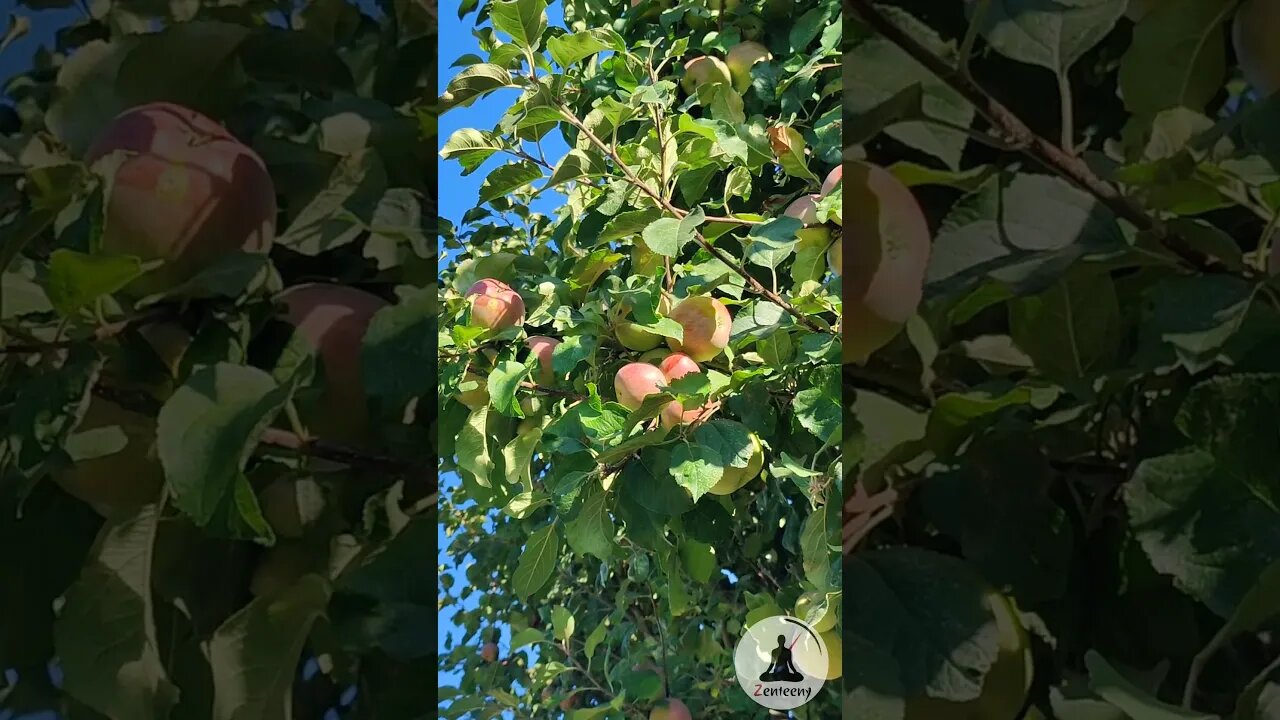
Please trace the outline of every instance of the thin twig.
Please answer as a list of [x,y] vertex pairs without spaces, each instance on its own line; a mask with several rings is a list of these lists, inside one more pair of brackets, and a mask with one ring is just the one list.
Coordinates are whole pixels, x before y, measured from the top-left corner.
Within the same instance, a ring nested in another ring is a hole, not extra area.
[[172,307],[158,307],[135,316],[99,326],[93,333],[82,337],[64,338],[47,341],[33,341],[8,344],[0,347],[0,355],[39,354],[65,349],[85,343],[94,343],[106,341],[133,329],[173,318],[175,314]]
[[[1082,159],[1035,133],[1008,108],[983,89],[972,79],[926,47],[877,8],[872,0],[843,0],[845,8],[860,17],[873,30],[892,42],[957,92],[988,122],[1008,138],[1009,143],[1031,159],[1093,196],[1117,216],[1133,224],[1139,231],[1151,231],[1159,241],[1189,266],[1202,272],[1230,273],[1222,263],[1190,245],[1182,238],[1170,232],[1159,220],[1113,185],[1097,176]],[[1245,271],[1242,276],[1251,278],[1254,273]]]

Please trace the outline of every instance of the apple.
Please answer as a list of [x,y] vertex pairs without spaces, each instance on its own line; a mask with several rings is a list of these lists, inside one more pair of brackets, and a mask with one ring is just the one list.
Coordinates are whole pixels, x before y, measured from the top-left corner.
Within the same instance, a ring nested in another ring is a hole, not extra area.
[[726,467],[719,481],[707,491],[716,495],[727,495],[741,488],[760,473],[763,467],[763,446],[759,438],[754,432],[750,436],[754,449],[746,467]]
[[537,381],[543,385],[550,385],[555,381],[555,377],[552,365],[552,355],[555,348],[562,341],[544,336],[531,336],[525,340],[538,361]]
[[560,701],[559,706],[562,711],[568,712],[577,707],[579,703],[579,699],[577,694],[571,694]]
[[692,716],[688,708],[681,700],[673,698],[667,698],[656,705],[651,711],[649,716],[650,720],[692,720]]
[[641,354],[637,361],[641,362],[658,365],[667,357],[672,353],[668,348],[662,347],[647,351]]
[[1034,668],[1028,636],[1010,600],[998,591],[989,590],[983,602],[991,612],[998,632],[998,656],[985,675],[980,696],[965,702],[956,702],[940,698],[928,697],[909,698],[906,703],[904,720],[966,720],[974,718],[1016,717],[1023,707],[1034,678]]
[[1232,38],[1238,61],[1246,79],[1261,97],[1266,97],[1280,90],[1280,47],[1275,42],[1271,31],[1280,25],[1280,3],[1275,0],[1245,0],[1238,7],[1233,21]]
[[735,90],[740,93],[745,92],[752,82],[751,69],[756,63],[769,60],[772,56],[768,49],[762,44],[752,41],[746,41],[733,46],[726,54],[725,63],[730,72]]
[[925,216],[910,190],[887,170],[863,161],[850,161],[851,182],[843,187],[844,204],[851,209],[851,224],[843,229],[855,254],[854,272],[842,276],[844,309],[843,326],[843,355],[846,362],[861,362],[895,337],[920,304],[931,250],[930,232]]
[[629,409],[634,411],[640,407],[645,397],[660,392],[660,388],[666,385],[666,379],[659,368],[646,363],[633,362],[625,365],[616,372],[614,386],[618,402]]
[[483,660],[488,663],[492,663],[497,659],[498,653],[498,646],[492,642],[487,642],[483,644],[480,654]]
[[[797,599],[794,610],[794,616],[808,623],[808,616],[814,607],[825,601],[825,595],[818,593],[804,593]],[[838,612],[833,608],[828,606],[821,616],[809,623],[812,630],[820,634],[832,630],[835,626]]]
[[128,410],[108,400],[94,396],[81,421],[74,430],[75,435],[115,427],[124,434],[124,445],[112,453],[80,460],[70,467],[54,473],[53,478],[61,488],[105,516],[131,513],[157,498],[164,483],[164,474],[155,450],[156,422],[154,418]]
[[709,413],[710,408],[706,405],[690,410],[684,410],[683,405],[678,401],[674,400],[664,406],[660,414],[660,422],[663,427],[670,429],[680,425],[690,424],[699,420]]
[[525,308],[522,297],[508,285],[498,280],[487,278],[475,282],[468,290],[466,294],[471,303],[471,325],[483,327],[496,331],[523,324]]
[[784,216],[791,217],[799,220],[806,226],[818,225],[817,212],[817,203],[822,197],[817,194],[809,194],[798,198],[788,205],[784,212]]
[[298,502],[296,481],[280,478],[268,484],[258,494],[258,502],[264,518],[278,537],[293,539],[301,538],[304,533],[304,522]]
[[698,56],[685,63],[685,74],[681,82],[686,92],[692,94],[701,86],[713,84],[721,84],[732,85],[732,77],[728,66],[721,60],[713,56]]
[[472,410],[478,409],[488,404],[490,397],[487,387],[487,379],[472,371],[468,371],[464,376],[463,382],[475,382],[479,384],[476,388],[459,392],[455,395],[455,399],[462,404]]
[[673,338],[667,338],[668,346],[678,352],[682,352],[697,362],[705,362],[719,355],[728,344],[730,336],[732,317],[724,304],[717,299],[709,296],[690,296],[681,301],[671,312],[670,317],[678,322],[683,328],[683,341],[677,341]]
[[[191,109],[168,103],[153,103],[132,108],[115,117],[89,147],[85,160],[108,181],[100,245],[104,252],[135,256],[145,262],[160,260],[162,264],[131,282],[122,293],[135,298],[175,289],[223,257],[238,250],[268,253],[275,235],[277,210],[275,187],[262,159],[215,121]],[[123,153],[120,162],[96,163],[116,151]]]
[[836,242],[832,243],[827,252],[827,259],[829,268],[834,275],[841,276],[842,272],[842,239],[838,237]]
[[682,377],[687,374],[699,372],[700,368],[694,360],[685,354],[676,352],[669,355],[660,363],[659,368],[668,381],[674,380]]
[[306,419],[318,436],[334,441],[360,443],[366,435],[369,417],[361,357],[364,336],[375,314],[389,304],[382,298],[359,289],[347,286],[317,283],[291,286],[276,298],[284,307],[283,317],[317,352],[323,368],[324,386],[320,404],[313,416]]
[[825,197],[831,193],[842,180],[842,170],[843,166],[839,165],[832,170],[824,180],[820,191],[820,195]]

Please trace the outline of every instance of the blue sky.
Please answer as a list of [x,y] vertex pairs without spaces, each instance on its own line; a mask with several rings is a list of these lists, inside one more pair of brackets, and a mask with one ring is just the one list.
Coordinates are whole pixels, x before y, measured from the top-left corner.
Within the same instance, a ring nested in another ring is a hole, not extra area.
[[[481,184],[489,172],[510,159],[499,154],[471,174],[463,176],[458,162],[439,159],[439,213],[461,230],[463,214],[476,205]],[[458,57],[470,53],[484,57],[472,32],[476,15],[472,13],[460,21],[457,15],[458,1],[446,0],[440,7],[439,85],[442,90],[461,68],[450,67]],[[515,89],[495,93],[468,106],[446,113],[439,119],[438,136],[441,145],[456,131],[462,128],[492,129],[518,93]],[[439,550],[438,563],[444,573],[454,575],[454,588],[460,588],[468,582],[465,575],[466,564],[456,565],[448,554],[449,540],[441,528],[438,532]],[[454,624],[455,607],[442,612],[438,619],[438,651],[444,654],[446,637],[460,638],[463,631]],[[543,150],[552,164],[568,149],[558,132],[553,132],[543,141]],[[559,193],[546,192],[532,206],[542,212],[550,214],[565,199]],[[548,23],[554,26],[564,26],[560,5],[556,3],[548,8]],[[442,475],[441,492],[447,497],[460,482],[456,475]],[[461,679],[460,673],[439,673],[439,686],[457,686]],[[501,636],[499,642],[500,656],[506,657],[509,651],[510,631],[500,626]],[[468,598],[464,607],[469,610],[477,605],[481,594],[475,593]],[[443,267],[451,260],[441,248],[440,262]]]

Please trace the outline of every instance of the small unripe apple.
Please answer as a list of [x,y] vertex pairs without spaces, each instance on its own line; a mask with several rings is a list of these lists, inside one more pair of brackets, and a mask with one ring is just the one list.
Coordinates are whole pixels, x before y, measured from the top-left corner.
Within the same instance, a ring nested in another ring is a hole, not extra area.
[[482,279],[473,284],[465,294],[471,301],[471,325],[488,328],[495,331],[523,324],[525,308],[522,297],[505,283],[494,279]]
[[552,355],[556,346],[560,344],[560,340],[544,336],[531,336],[525,340],[538,361],[537,381],[543,385],[551,385],[555,379],[552,363]]
[[850,209],[850,224],[842,231],[854,254],[853,273],[842,275],[844,308],[843,327],[843,348],[846,361],[860,362],[893,339],[917,309],[923,295],[923,287],[931,250],[929,227],[922,210],[909,189],[887,170],[863,161],[850,161],[850,181],[843,184],[844,205]]
[[666,379],[659,368],[649,364],[636,362],[626,364],[616,372],[614,386],[618,402],[629,409],[634,411],[640,407],[645,397],[660,392],[660,388],[666,385]]
[[831,193],[842,180],[842,170],[843,166],[839,165],[832,170],[824,180],[820,191],[820,195],[825,197]]
[[717,495],[727,495],[741,488],[760,473],[763,467],[763,446],[759,438],[754,432],[749,435],[754,449],[746,467],[740,468],[731,466],[726,468],[721,478],[708,492]]
[[691,714],[688,708],[681,700],[674,698],[667,698],[656,705],[651,711],[650,716],[650,720],[692,720]]
[[[824,597],[818,593],[805,593],[798,598],[794,609],[795,617],[805,621],[814,606],[824,602]],[[811,629],[820,634],[832,630],[835,626],[837,618],[837,613],[834,608],[828,607],[821,617],[815,619],[810,625]]]
[[682,80],[682,87],[690,94],[695,93],[698,87],[711,84],[719,84],[732,85],[732,78],[728,66],[721,60],[713,56],[699,56],[685,63],[685,74]]
[[274,184],[262,159],[215,121],[191,109],[168,103],[152,103],[133,108],[115,117],[88,150],[85,160],[90,164],[118,150],[126,154],[118,165],[95,166],[111,174],[99,246],[106,252],[135,256],[144,261],[161,260],[163,264],[131,282],[123,294],[135,297],[171,290],[235,250],[268,253],[275,235],[277,208]]
[[687,374],[699,372],[700,368],[694,360],[685,354],[676,352],[669,355],[660,363],[659,368],[668,381],[674,380],[682,377]]
[[737,44],[727,52],[725,62],[730,71],[735,89],[740,93],[745,92],[752,82],[751,69],[756,63],[771,59],[771,54],[765,46],[757,42],[748,41]]
[[490,397],[487,387],[487,380],[478,374],[473,372],[468,372],[464,377],[464,381],[473,381],[478,383],[478,387],[470,390],[462,391],[458,392],[455,397],[459,402],[470,409],[475,410],[488,404]]
[[1233,21],[1232,38],[1238,61],[1246,79],[1261,97],[1266,97],[1280,90],[1280,44],[1275,43],[1275,29],[1280,26],[1280,3],[1275,0],[1245,0],[1238,7]]
[[683,341],[677,341],[673,338],[667,338],[668,346],[674,350],[684,353],[697,362],[705,362],[719,355],[728,344],[732,323],[732,317],[724,304],[717,299],[709,296],[691,296],[681,301],[673,310],[670,316],[683,327]]
[[[628,311],[614,323],[614,333],[620,345],[628,349],[641,352],[651,350],[662,343],[662,336],[648,331],[629,319],[632,313]],[[670,300],[664,292],[659,301],[658,308],[658,314],[667,314],[670,309]]]
[[486,642],[481,649],[481,656],[484,661],[488,663],[492,663],[497,659],[498,653],[498,646],[492,642]]
[[818,224],[817,213],[817,203],[822,197],[816,194],[809,194],[798,198],[788,205],[784,212],[785,216],[794,218],[800,220],[805,226],[809,226]]

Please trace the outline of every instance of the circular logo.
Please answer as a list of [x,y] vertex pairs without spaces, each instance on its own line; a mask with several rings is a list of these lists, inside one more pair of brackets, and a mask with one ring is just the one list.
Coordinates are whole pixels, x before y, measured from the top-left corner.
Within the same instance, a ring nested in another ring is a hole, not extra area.
[[769,709],[784,710],[794,709],[812,700],[824,685],[829,663],[828,649],[818,633],[801,620],[790,616],[772,616],[759,621],[747,629],[735,648],[734,658],[737,680],[749,697],[758,704]]

